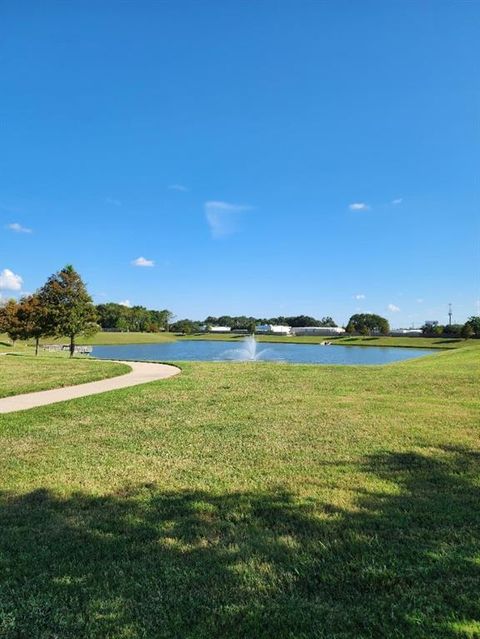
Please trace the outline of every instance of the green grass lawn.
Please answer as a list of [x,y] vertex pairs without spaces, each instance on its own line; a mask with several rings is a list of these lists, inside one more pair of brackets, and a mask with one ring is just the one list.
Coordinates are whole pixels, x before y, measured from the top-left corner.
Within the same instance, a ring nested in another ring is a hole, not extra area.
[[[85,337],[79,336],[76,341],[80,345],[107,345],[138,344],[144,344],[175,341],[175,335],[167,332],[158,333],[132,332],[105,332],[101,331],[90,337]],[[50,338],[46,338],[42,340],[45,343],[68,343],[68,338],[63,338],[54,339]]]
[[[2,490],[0,505],[0,636],[7,639],[246,638],[298,639],[323,638],[474,638],[480,636],[480,410],[479,398],[480,351],[472,345],[404,363],[369,367],[315,366],[262,363],[185,363],[181,376],[151,384],[0,417],[0,459]],[[0,362],[10,367],[12,357]]]
[[28,355],[8,356],[0,358],[0,397],[79,384],[106,378],[125,373],[129,371],[129,367],[123,364],[94,360],[90,361],[86,358],[75,358],[71,361],[66,357],[48,355],[35,357]]
[[[99,332],[92,337],[87,338],[79,336],[75,342],[79,345],[111,345],[153,343],[172,341],[176,339],[175,335],[170,333],[142,333],[138,332],[122,333]],[[33,351],[33,343],[27,343],[19,341],[13,347],[8,337],[4,334],[0,334],[0,352],[16,352]],[[54,338],[50,337],[41,339],[41,344],[69,344],[68,338]]]
[[[470,340],[445,338],[405,337],[373,336],[369,337],[351,336],[340,337],[330,336],[286,336],[264,335],[255,335],[256,340],[260,342],[317,344],[328,340],[333,345],[376,346],[381,346],[444,349],[458,348],[467,345],[471,345],[480,347],[480,340]],[[177,339],[188,339],[224,341],[240,341],[246,337],[245,335],[231,334],[213,334],[197,334],[189,336],[177,337]]]

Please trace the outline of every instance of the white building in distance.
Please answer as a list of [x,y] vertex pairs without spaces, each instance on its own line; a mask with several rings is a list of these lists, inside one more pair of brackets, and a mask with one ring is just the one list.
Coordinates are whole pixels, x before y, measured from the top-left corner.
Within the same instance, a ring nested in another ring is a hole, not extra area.
[[318,327],[312,326],[310,327],[293,327],[292,330],[293,334],[297,336],[306,335],[318,335],[331,336],[340,335],[345,333],[345,329],[341,327]]
[[390,335],[393,336],[409,336],[413,337],[418,336],[422,336],[424,332],[420,329],[404,329],[398,328],[400,329],[394,329],[390,331]]
[[292,333],[292,327],[288,326],[265,324],[255,326],[255,332],[261,334],[289,335]]

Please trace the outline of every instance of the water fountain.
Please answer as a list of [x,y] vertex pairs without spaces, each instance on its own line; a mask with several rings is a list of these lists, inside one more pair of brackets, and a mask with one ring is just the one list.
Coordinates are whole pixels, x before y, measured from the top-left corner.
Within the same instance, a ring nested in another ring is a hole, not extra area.
[[250,335],[242,341],[242,347],[228,350],[225,353],[225,358],[240,361],[257,361],[262,359],[269,349],[263,349],[259,351],[257,349],[257,342],[255,339],[254,335]]

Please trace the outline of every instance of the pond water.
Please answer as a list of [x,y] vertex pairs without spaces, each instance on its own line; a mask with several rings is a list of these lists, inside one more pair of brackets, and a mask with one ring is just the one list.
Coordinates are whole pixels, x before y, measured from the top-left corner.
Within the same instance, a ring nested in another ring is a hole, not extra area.
[[265,343],[247,339],[236,342],[197,340],[185,340],[173,342],[150,344],[95,346],[92,353],[94,357],[102,359],[112,359],[146,361],[255,361],[262,360],[295,363],[361,365],[386,364],[432,354],[435,350],[427,349],[392,347],[371,347],[322,345],[317,344]]

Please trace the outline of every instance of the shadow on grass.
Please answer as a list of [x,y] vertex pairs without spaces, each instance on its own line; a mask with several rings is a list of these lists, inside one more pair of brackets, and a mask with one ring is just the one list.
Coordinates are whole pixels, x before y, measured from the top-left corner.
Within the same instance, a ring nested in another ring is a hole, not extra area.
[[288,492],[215,494],[202,491],[162,493],[153,485],[135,486],[105,497],[77,494],[64,499],[41,489],[21,496],[3,495],[0,516],[1,589],[0,594],[0,636],[7,638],[171,638],[250,638],[477,637],[480,626],[480,566],[477,559],[480,539],[479,489],[475,484],[480,468],[480,458],[469,451],[451,450],[434,459],[415,454],[389,454],[368,458],[361,470],[390,490],[386,492],[357,492],[355,510],[345,510],[318,500],[300,501]]

